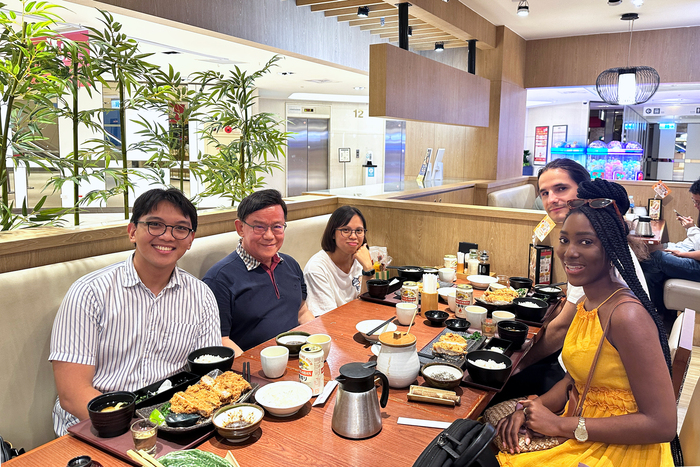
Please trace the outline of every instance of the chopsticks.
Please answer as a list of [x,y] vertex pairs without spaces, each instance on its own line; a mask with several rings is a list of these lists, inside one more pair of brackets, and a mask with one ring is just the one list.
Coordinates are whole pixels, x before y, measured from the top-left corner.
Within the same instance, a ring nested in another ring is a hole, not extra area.
[[371,336],[372,335],[377,331],[382,328],[387,326],[389,323],[393,321],[394,317],[391,318],[380,324],[380,325],[366,333],[367,336]]
[[228,461],[232,464],[233,467],[241,467],[231,452],[232,451],[227,451],[227,454],[224,459]]
[[242,375],[242,376],[249,384],[251,381],[251,375],[250,362],[243,362]]
[[129,450],[125,453],[130,457],[144,467],[165,467],[149,454],[141,449],[137,452],[133,450]]

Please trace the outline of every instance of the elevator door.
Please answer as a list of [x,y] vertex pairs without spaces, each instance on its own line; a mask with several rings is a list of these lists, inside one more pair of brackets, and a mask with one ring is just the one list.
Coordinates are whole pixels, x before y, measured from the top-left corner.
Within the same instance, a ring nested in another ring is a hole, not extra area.
[[307,191],[325,190],[329,188],[328,177],[328,135],[329,119],[288,118],[287,131],[295,133],[288,138],[287,196],[297,196]]

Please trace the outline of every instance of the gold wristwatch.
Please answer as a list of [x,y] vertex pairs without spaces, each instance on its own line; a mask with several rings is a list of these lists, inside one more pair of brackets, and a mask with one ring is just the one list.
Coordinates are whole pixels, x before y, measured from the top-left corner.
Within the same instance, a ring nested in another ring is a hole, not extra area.
[[588,439],[588,434],[585,423],[585,419],[583,417],[579,417],[578,425],[574,431],[574,435],[576,440],[580,442],[586,442]]

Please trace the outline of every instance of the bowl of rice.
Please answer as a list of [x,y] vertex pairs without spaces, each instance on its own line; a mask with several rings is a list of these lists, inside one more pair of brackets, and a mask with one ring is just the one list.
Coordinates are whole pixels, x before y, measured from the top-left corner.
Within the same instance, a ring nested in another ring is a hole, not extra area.
[[280,381],[260,387],[254,396],[257,403],[263,407],[269,414],[279,417],[286,417],[291,416],[298,412],[312,397],[312,391],[310,387],[305,384],[294,381]]
[[539,299],[527,297],[517,298],[513,299],[514,308],[514,312],[519,319],[534,322],[541,322],[543,319],[549,306],[547,302]]
[[194,351],[188,355],[187,362],[191,373],[201,376],[205,375],[211,371],[217,369],[223,372],[231,369],[235,353],[233,349],[225,346],[213,346],[199,349]]
[[466,369],[473,382],[483,385],[493,387],[501,387],[506,381],[510,374],[512,366],[512,362],[510,358],[504,354],[488,350],[478,350],[467,353],[466,362]]

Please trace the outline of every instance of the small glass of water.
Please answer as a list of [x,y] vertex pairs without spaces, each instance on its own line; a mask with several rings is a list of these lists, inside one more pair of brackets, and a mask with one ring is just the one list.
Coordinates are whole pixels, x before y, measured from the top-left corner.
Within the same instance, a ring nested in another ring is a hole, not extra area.
[[152,455],[156,451],[157,429],[157,425],[149,420],[140,420],[132,424],[131,431],[136,451],[142,450]]

